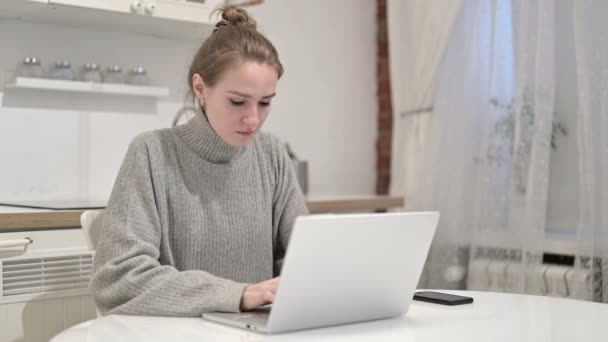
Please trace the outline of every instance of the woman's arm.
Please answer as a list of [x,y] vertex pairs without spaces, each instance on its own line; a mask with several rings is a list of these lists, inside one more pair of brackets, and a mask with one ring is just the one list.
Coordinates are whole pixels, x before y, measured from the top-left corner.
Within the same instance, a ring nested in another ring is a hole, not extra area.
[[104,225],[96,252],[90,288],[99,311],[104,314],[124,314],[178,316],[197,316],[204,312],[212,311],[239,312],[242,294],[246,285],[218,277],[203,271],[180,271],[171,266],[159,263],[161,235],[161,225],[157,208],[157,199],[155,195],[160,187],[155,181],[148,151],[145,135],[136,138],[131,144],[120,170],[107,208],[104,215]]
[[283,144],[278,144],[276,149],[277,153],[276,182],[275,195],[273,201],[273,230],[278,232],[277,237],[275,240],[274,253],[275,266],[274,271],[275,276],[279,275],[295,219],[299,216],[308,215],[308,210],[304,196],[298,182],[292,162]]

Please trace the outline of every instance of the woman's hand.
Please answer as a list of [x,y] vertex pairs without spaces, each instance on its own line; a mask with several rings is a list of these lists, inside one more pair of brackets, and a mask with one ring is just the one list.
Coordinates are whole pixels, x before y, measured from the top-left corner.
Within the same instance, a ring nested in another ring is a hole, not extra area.
[[241,310],[245,311],[253,309],[260,306],[273,303],[276,292],[280,281],[280,277],[275,277],[275,278],[255,284],[249,285],[246,287],[241,300]]

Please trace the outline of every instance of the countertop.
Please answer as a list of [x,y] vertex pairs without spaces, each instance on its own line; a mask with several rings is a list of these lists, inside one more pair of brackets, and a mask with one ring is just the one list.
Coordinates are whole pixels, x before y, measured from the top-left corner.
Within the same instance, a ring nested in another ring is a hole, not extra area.
[[[10,232],[32,230],[46,230],[72,228],[76,229],[80,229],[80,215],[85,210],[54,210],[34,209],[4,206],[0,206],[0,232]],[[344,195],[320,194],[307,196],[307,203],[310,213],[315,214],[323,213],[354,212],[372,212],[378,210],[384,210],[392,208],[400,208],[404,206],[404,197],[379,195]]]

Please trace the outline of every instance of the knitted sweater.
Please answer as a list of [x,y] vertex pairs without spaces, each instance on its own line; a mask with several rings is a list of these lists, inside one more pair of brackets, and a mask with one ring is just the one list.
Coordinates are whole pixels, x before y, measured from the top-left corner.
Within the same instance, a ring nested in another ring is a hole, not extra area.
[[104,314],[123,314],[177,316],[197,316],[210,311],[238,312],[245,285],[270,279],[278,275],[295,218],[308,212],[291,163],[283,144],[271,135],[259,132],[248,146],[236,147],[227,144],[217,135],[204,116],[199,115],[185,125],[141,134],[132,141],[117,177],[103,220],[103,226],[96,251],[90,288],[99,311]]

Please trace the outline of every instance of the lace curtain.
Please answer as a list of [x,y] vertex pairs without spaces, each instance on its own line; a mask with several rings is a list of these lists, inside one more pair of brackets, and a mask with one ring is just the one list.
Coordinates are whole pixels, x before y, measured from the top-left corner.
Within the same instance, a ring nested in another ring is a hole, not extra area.
[[605,33],[608,28],[608,3],[604,1],[574,1],[573,6],[574,40],[575,44],[577,83],[578,109],[577,114],[578,132],[579,206],[579,223],[577,235],[576,271],[593,290],[593,300],[608,303],[608,136],[608,64],[608,39]]
[[[608,302],[608,103],[608,23],[608,1],[499,0],[465,0],[458,6],[447,5],[443,11],[440,3],[409,2],[408,13],[426,18],[452,17],[449,13],[457,13],[453,24],[429,28],[430,21],[412,19],[411,24],[403,24],[391,34],[391,58],[408,55],[390,70],[395,80],[395,108],[407,114],[397,113],[394,143],[393,194],[405,194],[407,210],[440,210],[441,218],[419,286],[429,288],[487,290],[558,296]],[[568,208],[566,238],[556,252],[573,256],[574,267],[549,265],[543,260],[547,252],[555,251],[554,233],[548,223],[560,208]],[[558,137],[570,131],[572,152],[564,159],[563,149],[557,154]],[[566,177],[555,169],[565,163],[573,172]],[[408,14],[391,13],[388,18],[408,20]],[[438,35],[432,44],[425,30]],[[565,68],[572,70],[573,77],[564,77]],[[403,3],[388,10],[406,9]],[[432,9],[438,13],[431,17],[425,10]],[[564,108],[565,97],[573,108]],[[562,124],[565,115],[569,128]]]
[[[438,209],[443,215],[419,286],[430,288],[509,289],[515,292],[534,292],[535,287],[525,275],[541,264],[545,228],[551,137],[554,108],[554,14],[553,1],[502,1],[466,0],[453,29],[443,65],[432,118],[428,150],[420,177],[422,189],[415,195],[422,200],[417,210]],[[493,279],[468,277],[474,267],[491,268],[493,262],[504,267],[500,262],[509,261],[511,268],[504,270],[512,276],[500,278],[501,283],[493,283]]]

